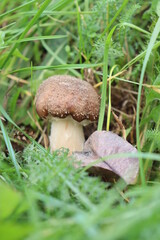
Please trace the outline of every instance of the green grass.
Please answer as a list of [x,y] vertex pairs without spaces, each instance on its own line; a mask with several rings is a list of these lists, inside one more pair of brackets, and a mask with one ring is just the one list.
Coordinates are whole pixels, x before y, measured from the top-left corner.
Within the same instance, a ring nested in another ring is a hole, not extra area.
[[[148,61],[155,42],[157,38],[160,31],[159,32],[160,24],[160,18],[159,18],[156,24],[153,32],[149,43],[148,46],[146,54],[143,65],[140,78],[140,82],[138,94],[137,104],[136,127],[137,145],[138,150],[141,151],[140,140],[139,122],[140,114],[140,105],[142,89],[142,85],[146,68],[147,64]],[[143,164],[143,161],[144,160],[140,159],[140,170],[141,180],[142,184],[145,184],[145,176]]]
[[[78,240],[105,239],[112,240],[159,239],[160,232],[159,228],[160,194],[159,186],[160,182],[159,166],[160,162],[160,147],[159,143],[160,129],[160,66],[159,57],[160,39],[159,32],[160,26],[158,1],[134,1],[122,0],[114,1],[96,0],[75,1],[65,0],[11,1],[5,0],[1,2],[0,17],[0,175],[0,230],[1,238],[7,240],[21,239],[32,240],[41,239]],[[68,149],[58,150],[51,154],[49,150],[44,148],[44,138],[41,130],[45,128],[45,135],[49,134],[49,124],[45,121],[39,119],[35,111],[35,94],[41,82],[48,77],[57,74],[68,74],[84,79],[93,78],[93,84],[103,82],[97,91],[101,97],[101,102],[99,118],[96,126],[99,130],[106,129],[122,135],[122,131],[112,115],[112,111],[117,114],[125,129],[128,141],[138,148],[138,154],[117,154],[97,160],[96,163],[113,158],[127,156],[140,158],[140,172],[139,181],[133,186],[126,186],[124,182],[120,181],[113,183],[104,182],[98,177],[89,176],[87,172],[88,166],[82,169],[73,167],[75,159],[68,155]],[[119,75],[108,83],[106,79],[123,71],[123,75]]]

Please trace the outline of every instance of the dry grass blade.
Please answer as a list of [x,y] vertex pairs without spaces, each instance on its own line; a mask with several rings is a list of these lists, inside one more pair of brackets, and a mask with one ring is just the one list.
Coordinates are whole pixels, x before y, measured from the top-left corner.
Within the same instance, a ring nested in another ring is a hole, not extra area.
[[[109,77],[108,79],[107,77],[107,82],[108,82],[117,77],[125,73],[126,71],[127,70],[122,70],[124,71],[119,72],[114,75]],[[94,88],[96,88],[102,85],[102,82],[100,82],[96,84],[95,83]]]

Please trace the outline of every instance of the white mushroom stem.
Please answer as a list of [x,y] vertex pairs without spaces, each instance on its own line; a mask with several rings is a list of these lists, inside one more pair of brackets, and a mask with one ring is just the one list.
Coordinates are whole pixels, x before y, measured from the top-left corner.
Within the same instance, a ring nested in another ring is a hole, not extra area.
[[62,147],[67,148],[70,150],[70,153],[74,151],[82,151],[85,139],[84,138],[83,126],[72,118],[73,117],[69,117],[62,119],[57,118],[53,118],[51,126],[50,142],[51,152]]

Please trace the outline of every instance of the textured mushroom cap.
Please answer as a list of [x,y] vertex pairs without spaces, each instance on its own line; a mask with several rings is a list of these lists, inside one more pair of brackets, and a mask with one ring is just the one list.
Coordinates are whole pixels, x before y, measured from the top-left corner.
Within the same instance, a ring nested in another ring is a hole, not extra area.
[[36,97],[36,110],[39,116],[43,118],[47,117],[49,115],[56,117],[64,118],[70,115],[77,121],[80,122],[86,119],[93,121],[98,119],[100,99],[94,88],[87,82],[68,75],[56,75],[49,78],[42,83],[39,88]]
[[[137,151],[135,147],[134,147],[128,142],[116,134],[113,133],[109,131],[95,131],[88,139],[85,143],[84,148],[84,152],[79,153],[75,151],[74,155],[76,159],[81,161],[81,166],[86,166],[97,160],[97,159],[106,157],[113,154],[124,153],[136,153]],[[107,180],[110,180],[114,178],[117,179],[116,175],[119,176],[124,179],[127,184],[134,184],[136,181],[138,175],[139,169],[139,162],[138,158],[124,157],[119,157],[114,159],[112,158],[105,161],[100,162],[92,166],[91,171],[100,175],[104,176]]]

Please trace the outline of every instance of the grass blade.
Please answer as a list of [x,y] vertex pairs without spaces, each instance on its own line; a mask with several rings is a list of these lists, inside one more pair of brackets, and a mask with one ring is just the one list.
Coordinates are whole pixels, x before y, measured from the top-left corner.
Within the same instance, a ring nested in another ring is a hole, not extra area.
[[19,169],[20,167],[16,159],[14,151],[10,141],[9,137],[5,128],[3,124],[1,118],[0,121],[0,125],[3,135],[5,143],[9,152],[9,154],[11,158],[12,161],[17,173],[17,174],[20,179],[20,174]]
[[105,45],[104,57],[103,70],[103,75],[102,92],[101,98],[100,111],[98,125],[98,130],[102,130],[104,118],[106,105],[106,98],[107,86],[108,70],[108,55],[109,47],[111,40],[113,34],[115,29],[116,29],[116,25],[110,32],[107,38]]
[[[32,69],[33,71],[40,70],[44,70],[49,69],[47,70],[63,69],[63,70],[66,69],[81,69],[88,68],[99,67],[103,65],[103,63],[99,63],[97,64],[64,64],[60,65],[48,66],[33,66]],[[31,69],[31,67],[25,67],[27,68],[23,68],[15,70],[14,70],[11,72],[10,73],[22,72],[26,71],[30,71]]]
[[12,42],[16,43],[17,42],[18,43],[25,42],[34,41],[42,40],[46,39],[44,40],[54,39],[58,39],[68,37],[65,35],[55,35],[53,36],[38,36],[26,38],[15,40]]
[[36,0],[32,0],[32,1],[25,3],[19,6],[4,13],[0,15],[0,19],[1,18],[5,16],[18,10],[23,8],[24,7],[25,7],[35,2],[36,2]]
[[104,31],[101,35],[100,38],[101,38],[107,33],[109,29],[115,21],[125,7],[127,5],[128,1],[129,0],[124,0],[121,6],[116,13],[108,25]]
[[[44,2],[36,14],[28,24],[25,29],[23,33],[20,36],[18,40],[19,40],[23,39],[26,34],[34,24],[35,24],[42,13],[47,7],[50,4],[51,0],[45,0]],[[3,69],[6,64],[10,58],[11,56],[14,52],[18,46],[19,44],[19,42],[16,42],[11,50],[8,55],[1,67]]]
[[[121,71],[125,70],[130,67],[134,64],[142,59],[145,55],[147,51],[146,50],[144,51],[138,55],[130,61],[125,65],[123,67],[121,70]],[[160,41],[156,42],[158,43],[155,43],[152,49],[154,50],[158,48],[160,45]]]
[[150,36],[151,34],[151,33],[133,24],[125,22],[124,21],[121,25],[120,23],[120,28],[126,26],[127,26],[138,31]]
[[[160,16],[156,24],[152,34],[151,37],[150,42],[149,42],[147,50],[143,64],[140,79],[140,83],[138,91],[137,107],[136,124],[136,131],[137,147],[139,151],[141,150],[140,143],[140,128],[139,124],[140,114],[140,106],[141,98],[142,86],[145,72],[150,55],[156,40],[160,31]],[[145,177],[143,163],[142,159],[141,158],[139,159],[140,163],[140,177],[142,185],[145,185]]]

